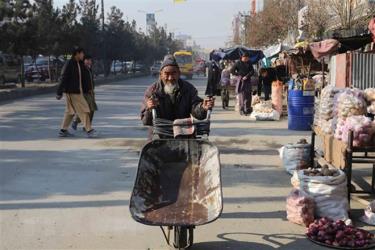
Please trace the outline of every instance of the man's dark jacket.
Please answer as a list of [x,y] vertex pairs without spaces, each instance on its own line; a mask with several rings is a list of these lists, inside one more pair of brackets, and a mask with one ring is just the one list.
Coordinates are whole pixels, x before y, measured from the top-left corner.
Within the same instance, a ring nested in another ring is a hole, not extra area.
[[[253,76],[255,72],[253,67],[249,60],[249,62],[243,62],[239,59],[234,65],[231,70],[231,74],[232,74],[239,77],[238,81],[236,85],[236,93],[245,92],[251,92],[251,76]],[[247,77],[247,80],[242,80],[243,77]]]
[[145,92],[145,96],[141,111],[141,118],[144,125],[152,126],[152,114],[151,110],[147,109],[146,103],[149,98],[154,98],[158,100],[158,105],[156,108],[157,113],[157,117],[173,121],[173,120],[178,119],[189,118],[191,114],[196,118],[201,120],[206,117],[206,112],[202,106],[202,99],[198,96],[198,92],[194,86],[188,82],[180,79],[178,82],[178,86],[175,95],[175,100],[172,100],[169,95],[165,94],[164,89],[163,90],[164,85],[161,80],[158,81],[150,86]]
[[240,60],[238,60],[234,65],[231,70],[231,74],[238,76],[250,78],[255,73],[252,65],[249,60],[249,62],[243,62]]
[[[79,73],[77,61],[73,60],[75,59],[69,59],[65,64],[62,70],[61,75],[60,82],[57,91],[57,95],[62,95],[62,93],[80,94],[80,90]],[[88,93],[89,89],[89,85],[87,81],[86,82],[84,78],[85,71],[85,67],[82,61],[80,61],[79,64],[81,70],[82,82],[82,88],[84,93]]]
[[87,85],[87,90],[90,91],[94,90],[95,88],[95,84],[93,76],[93,73],[91,68],[85,66],[84,68],[83,75],[83,79],[84,85]]
[[212,61],[209,65],[208,70],[208,74],[207,85],[205,95],[210,96],[219,96],[220,94],[220,87],[219,85],[221,77],[221,70],[216,62]]

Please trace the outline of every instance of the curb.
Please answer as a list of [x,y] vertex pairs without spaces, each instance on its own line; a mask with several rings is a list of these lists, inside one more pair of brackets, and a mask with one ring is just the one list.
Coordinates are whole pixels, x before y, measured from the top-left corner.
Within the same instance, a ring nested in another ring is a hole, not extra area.
[[[0,104],[4,104],[4,102],[6,102],[24,98],[39,95],[51,93],[56,91],[57,87],[57,83],[50,86],[30,88],[25,88],[9,89],[9,91],[4,91],[0,92]],[[146,73],[140,73],[140,74],[120,76],[116,76],[107,78],[103,78],[95,80],[95,86],[104,85],[104,84],[116,82],[128,79],[142,77],[150,75]]]

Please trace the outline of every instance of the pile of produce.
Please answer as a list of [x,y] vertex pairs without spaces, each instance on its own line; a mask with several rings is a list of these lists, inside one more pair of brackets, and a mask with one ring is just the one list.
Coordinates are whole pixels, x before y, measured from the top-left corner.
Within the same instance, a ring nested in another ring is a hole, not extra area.
[[260,102],[254,105],[253,110],[254,112],[263,113],[269,113],[273,112],[272,103],[271,101],[260,101]]
[[326,165],[320,169],[314,168],[310,168],[306,170],[304,170],[304,175],[309,176],[338,176],[340,174],[338,170],[334,169],[328,169],[330,168]]
[[296,169],[297,170],[306,169],[310,167],[311,144],[308,144],[306,140],[304,139],[300,139],[297,143],[291,144],[287,144],[280,149],[280,156],[283,162],[283,165],[287,172],[292,175]]
[[253,107],[257,104],[261,102],[261,98],[257,95],[253,95],[252,97],[251,106]]
[[321,119],[320,124],[321,125],[319,125],[322,131],[323,132],[327,134],[333,134],[335,130],[336,126],[336,124],[335,119],[325,120]]
[[339,93],[337,97],[337,100],[336,105],[337,103],[336,111],[339,118],[346,118],[351,116],[355,116],[362,115],[366,114],[366,109],[367,105],[364,97],[364,93],[361,90],[357,89],[345,89],[345,90]]
[[336,169],[330,169],[325,166],[322,168],[295,171],[291,179],[291,183],[294,188],[305,191],[304,192],[315,200],[315,215],[318,217],[326,217],[335,220],[343,220],[351,224],[348,213],[349,207],[347,196],[348,193],[347,188],[347,182],[346,175],[342,170]]
[[254,105],[253,107],[253,111],[251,114],[250,119],[257,120],[264,120],[262,121],[271,120],[269,121],[279,120],[280,118],[281,113],[280,113],[276,110],[273,108],[272,101],[260,101],[260,102]]
[[365,97],[368,103],[367,112],[373,114],[375,114],[375,89],[373,88],[368,88],[370,89],[366,89],[364,92]]
[[314,125],[321,127],[320,126],[320,114],[319,110],[320,104],[320,100],[317,98],[315,98],[314,107],[315,112],[314,113]]
[[365,146],[370,144],[374,133],[375,125],[370,118],[361,115],[359,116],[352,116],[345,119],[339,119],[337,125],[335,133],[335,138],[343,141],[347,143],[348,141],[348,136],[350,131],[353,131],[353,146]]
[[320,100],[319,113],[320,119],[327,120],[331,120],[334,116],[334,106],[335,96],[339,91],[340,90],[331,85],[329,85],[322,89],[321,94]]
[[321,94],[319,105],[316,109],[314,121],[315,124],[321,128],[324,133],[333,134],[335,129],[334,114],[335,100],[335,96],[339,91],[340,90],[331,85],[329,85],[322,89]]
[[311,239],[331,246],[337,247],[360,248],[366,247],[374,243],[373,241],[374,235],[371,233],[362,229],[356,228],[350,225],[346,225],[342,220],[334,221],[327,218],[322,218],[313,222],[308,228],[308,231],[306,235]]
[[287,214],[287,219],[292,222],[298,224],[306,226],[306,227],[310,225],[314,220],[314,202],[313,198],[309,196],[304,192],[300,190],[296,189],[293,189],[290,193],[287,198],[286,210]]

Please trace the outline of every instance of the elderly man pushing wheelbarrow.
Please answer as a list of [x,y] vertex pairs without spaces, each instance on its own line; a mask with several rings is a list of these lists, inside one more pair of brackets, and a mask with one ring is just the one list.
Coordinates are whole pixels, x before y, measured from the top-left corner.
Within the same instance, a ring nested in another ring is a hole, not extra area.
[[[219,154],[217,147],[208,141],[210,113],[214,103],[213,98],[202,99],[198,97],[197,91],[193,85],[180,79],[179,68],[174,58],[168,55],[165,59],[161,68],[160,79],[146,90],[141,116],[143,123],[152,126],[153,135],[159,137],[148,142],[142,150],[140,157],[136,179],[130,201],[130,212],[135,220],[143,224],[160,227],[168,244],[178,249],[185,249],[193,245],[193,233],[196,226],[206,224],[215,220],[220,216],[222,209],[222,197]],[[174,236],[172,241],[170,235],[172,230]]]

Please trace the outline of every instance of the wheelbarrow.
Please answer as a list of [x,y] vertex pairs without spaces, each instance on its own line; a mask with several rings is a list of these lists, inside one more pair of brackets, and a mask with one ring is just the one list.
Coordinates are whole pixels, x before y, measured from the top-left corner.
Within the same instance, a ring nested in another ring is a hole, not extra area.
[[[137,175],[130,202],[130,211],[134,220],[143,224],[160,227],[168,244],[177,249],[185,249],[192,246],[194,237],[194,227],[215,221],[220,215],[223,209],[219,153],[217,147],[208,141],[210,111],[205,121],[194,121],[191,125],[196,126],[194,138],[160,139],[154,139],[143,147],[140,157]],[[155,128],[158,124],[155,111],[153,111],[154,120],[154,131],[159,131]],[[171,230],[174,236],[172,243]]]

